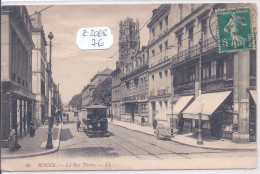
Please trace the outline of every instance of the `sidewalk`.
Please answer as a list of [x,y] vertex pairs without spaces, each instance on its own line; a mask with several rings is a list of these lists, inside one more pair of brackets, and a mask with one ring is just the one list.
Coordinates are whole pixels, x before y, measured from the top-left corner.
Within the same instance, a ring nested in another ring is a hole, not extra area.
[[3,159],[14,158],[30,157],[42,155],[51,153],[55,152],[59,149],[60,139],[60,133],[62,128],[62,124],[57,125],[53,125],[52,132],[52,137],[53,149],[46,149],[45,147],[47,142],[48,132],[48,125],[41,125],[43,126],[37,128],[34,137],[30,137],[29,133],[26,137],[25,137],[19,140],[18,143],[21,147],[22,148],[17,151],[11,151],[7,148],[1,148],[1,155]]
[[[192,138],[192,133],[190,134],[184,134],[180,135],[174,134],[174,137],[171,138],[171,141],[186,145],[195,147],[211,149],[228,150],[255,150],[257,149],[257,145],[256,142],[252,142],[247,144],[240,144],[234,143],[230,140],[218,140],[206,138],[203,139],[203,145],[197,145],[197,139],[193,137]],[[141,127],[141,125],[139,125],[132,123],[124,122],[115,120],[114,119],[112,123],[109,118],[109,123],[119,126],[127,128],[133,130],[145,133],[151,135],[155,136],[153,128],[149,126]]]

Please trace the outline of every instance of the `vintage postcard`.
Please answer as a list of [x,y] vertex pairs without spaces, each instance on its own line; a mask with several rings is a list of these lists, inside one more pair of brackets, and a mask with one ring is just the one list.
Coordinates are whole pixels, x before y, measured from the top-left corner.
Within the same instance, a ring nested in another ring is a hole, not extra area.
[[257,167],[258,158],[257,149],[257,3],[184,3],[180,1],[172,1],[168,3],[140,4],[74,4],[16,5],[5,3],[1,7],[1,171],[7,171],[122,170],[189,169],[253,169]]

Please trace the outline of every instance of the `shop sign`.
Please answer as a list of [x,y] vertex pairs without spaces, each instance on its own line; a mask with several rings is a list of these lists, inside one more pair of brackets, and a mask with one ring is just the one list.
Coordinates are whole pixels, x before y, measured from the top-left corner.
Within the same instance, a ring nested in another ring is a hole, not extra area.
[[206,86],[206,91],[214,91],[224,89],[224,84],[223,83],[221,84],[211,84]]

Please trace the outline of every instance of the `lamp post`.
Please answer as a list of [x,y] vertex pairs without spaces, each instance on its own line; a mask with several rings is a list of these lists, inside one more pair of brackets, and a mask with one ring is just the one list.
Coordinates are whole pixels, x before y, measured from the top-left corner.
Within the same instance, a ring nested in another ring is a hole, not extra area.
[[52,134],[51,130],[52,124],[51,126],[52,112],[52,108],[51,110],[52,102],[52,91],[51,72],[52,74],[51,67],[51,55],[52,43],[51,39],[52,40],[54,36],[53,36],[52,32],[49,32],[48,37],[50,40],[50,48],[49,65],[49,75],[48,73],[49,79],[48,85],[49,87],[49,114],[48,121],[49,119],[48,132],[48,137],[46,147],[46,149],[53,149],[52,138]]
[[199,125],[198,131],[198,135],[197,144],[202,145],[203,145],[202,132],[201,126],[202,124],[201,125],[202,119],[202,113],[201,98],[201,68],[202,70],[201,66],[202,52],[202,48],[203,40],[201,39],[199,40],[200,50],[199,65],[199,105],[200,109],[199,114],[199,120],[198,120],[199,122],[198,127]]

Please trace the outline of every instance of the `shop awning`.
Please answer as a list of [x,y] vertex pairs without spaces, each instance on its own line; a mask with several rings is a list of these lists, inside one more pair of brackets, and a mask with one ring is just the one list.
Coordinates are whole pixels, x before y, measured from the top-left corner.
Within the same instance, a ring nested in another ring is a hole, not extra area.
[[250,93],[255,103],[257,104],[257,94],[256,90],[249,90]]
[[208,116],[212,115],[219,106],[223,103],[226,98],[230,95],[231,91],[226,91],[224,92],[212,93],[202,94],[201,97],[201,106],[200,108],[199,98],[196,98],[195,101],[182,112],[183,114],[183,118],[187,118],[198,119],[198,114],[200,113],[200,109],[201,107],[202,119],[203,120],[207,120],[209,119]]
[[193,96],[182,96],[184,97],[180,97],[178,101],[177,101],[173,107],[173,114],[177,115],[178,114],[186,107],[188,103],[192,100]]

